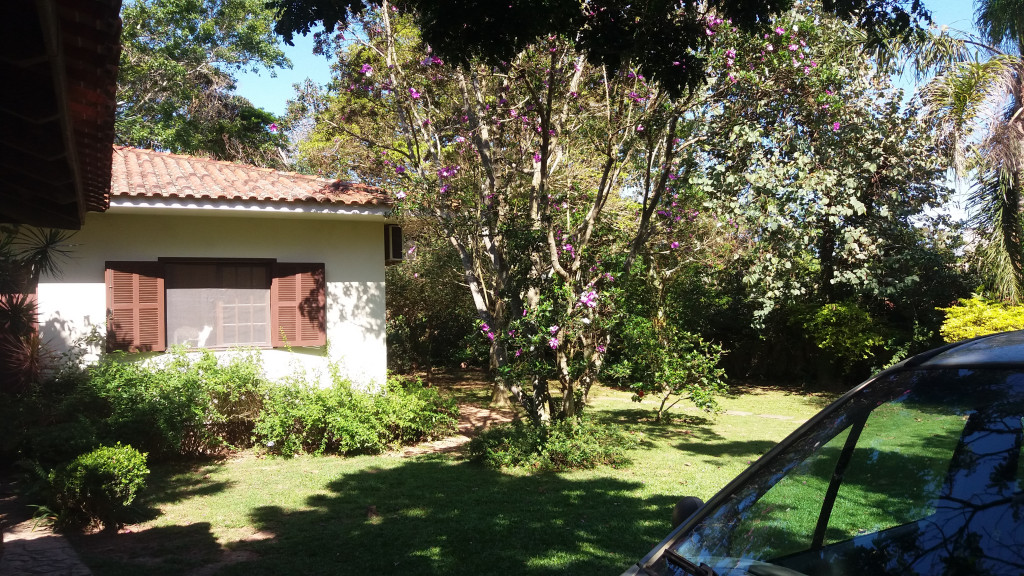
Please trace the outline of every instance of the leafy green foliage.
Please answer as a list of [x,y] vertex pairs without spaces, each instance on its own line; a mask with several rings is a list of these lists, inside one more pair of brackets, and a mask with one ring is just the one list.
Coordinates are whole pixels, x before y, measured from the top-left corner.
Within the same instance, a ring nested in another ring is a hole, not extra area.
[[947,158],[959,177],[970,186],[967,202],[971,226],[979,239],[977,253],[987,286],[999,296],[1016,303],[1024,299],[1024,253],[1021,202],[1024,186],[1022,132],[1014,127],[1023,110],[1021,65],[1024,54],[1024,39],[1021,35],[1021,3],[1017,0],[983,0],[977,3],[977,26],[983,38],[964,37],[942,31],[929,37],[919,51],[935,53],[936,57],[917,62],[919,71],[926,65],[932,78],[919,94],[924,106],[923,118],[935,131],[940,152]]
[[618,360],[607,369],[611,381],[634,390],[633,400],[639,402],[649,395],[661,401],[657,409],[656,420],[661,421],[666,411],[674,404],[666,406],[672,396],[683,396],[695,406],[707,412],[712,412],[718,407],[714,397],[726,392],[725,371],[718,366],[723,351],[721,347],[704,341],[697,335],[680,330],[662,321],[635,316],[627,319],[621,327],[621,352],[613,356]]
[[976,295],[968,299],[960,299],[957,305],[940,309],[946,313],[946,319],[941,326],[941,334],[946,342],[953,342],[1005,331],[1024,329],[1024,305],[1013,305],[1002,302],[988,300]]
[[406,258],[401,265],[387,267],[385,271],[387,290],[387,326],[388,369],[403,372],[443,367],[454,368],[464,364],[472,366],[487,366],[488,342],[478,336],[476,329],[477,320],[470,295],[459,283],[462,269],[452,245],[444,243],[431,231],[417,230],[415,221],[408,221],[402,228],[408,246]]
[[336,375],[333,387],[322,389],[296,378],[284,385],[266,382],[256,353],[239,353],[222,363],[209,351],[189,352],[179,348],[162,363],[130,362],[110,357],[88,371],[73,371],[36,386],[3,411],[4,452],[53,466],[101,444],[129,443],[163,461],[253,446],[254,441],[278,454],[379,452],[391,447],[446,435],[455,430],[458,412],[453,401],[420,383],[391,379],[382,390],[366,392],[353,389],[348,381]]
[[810,312],[803,320],[802,327],[809,340],[815,343],[817,347],[848,368],[855,362],[871,357],[875,349],[883,344],[884,340],[870,314],[851,301],[839,303],[826,304]]
[[234,94],[233,71],[290,66],[279,46],[279,41],[272,31],[272,17],[262,0],[128,0],[122,8],[122,48],[118,80],[118,105],[115,121],[116,137],[119,144],[210,156],[217,159],[240,161],[260,166],[277,167],[283,165],[279,150],[285,146],[284,135],[271,129],[277,119],[272,114],[255,107],[247,100]]
[[36,329],[37,313],[35,294],[40,277],[45,274],[60,277],[60,263],[69,256],[68,241],[74,233],[65,230],[43,229],[0,223],[0,393],[20,392],[38,379],[50,359]]
[[130,442],[160,459],[209,453],[231,447],[233,443],[244,446],[248,444],[248,430],[260,409],[260,390],[265,386],[256,355],[236,356],[223,366],[208,349],[195,356],[179,348],[161,365],[150,365],[110,358],[91,370],[83,399],[97,405],[97,427],[100,438]]
[[56,527],[71,527],[98,523],[108,529],[117,529],[122,525],[125,513],[140,491],[144,489],[149,470],[146,464],[147,455],[129,446],[118,443],[114,446],[103,446],[82,455],[50,473],[49,480],[53,506],[51,510],[56,514]]
[[563,420],[547,425],[542,425],[518,422],[489,428],[471,441],[470,452],[472,457],[488,466],[499,468],[525,467],[548,470],[590,469],[600,465],[623,465],[629,462],[626,451],[635,447],[640,443],[636,435],[611,424],[600,424],[584,418]]
[[[467,2],[459,0],[399,0],[392,3],[372,0],[273,0],[279,19],[276,29],[290,41],[293,32],[307,33],[318,22],[331,32],[336,25],[348,26],[350,14],[360,15],[371,8],[395,6],[413,14],[427,41],[441,56],[454,62],[468,63],[473,58],[492,64],[511,61],[529,46],[556,37],[577,38],[590,64],[608,69],[611,76],[628,70],[630,61],[637,57],[642,75],[659,79],[664,88],[675,96],[694,91],[705,79],[708,63],[698,55],[712,42],[703,21],[708,8],[668,2],[639,3],[620,0],[606,0],[581,4],[572,0],[513,0],[502,2]],[[912,35],[917,18],[929,19],[922,3],[914,2],[908,11],[900,1],[870,2],[866,0],[825,3],[840,18],[854,17],[858,25],[873,35]],[[791,0],[761,2],[727,0],[710,3],[715,14],[748,31],[761,29],[772,18],[794,6]]]
[[334,454],[378,453],[392,447],[447,435],[456,429],[458,411],[452,400],[441,397],[436,389],[425,387],[418,382],[407,382],[394,378],[390,379],[384,389],[374,393],[356,390],[346,381],[336,378],[332,387],[322,388],[298,381],[279,386],[271,386],[264,393],[264,409],[257,419],[254,434],[259,444],[270,453],[289,456],[301,453]]

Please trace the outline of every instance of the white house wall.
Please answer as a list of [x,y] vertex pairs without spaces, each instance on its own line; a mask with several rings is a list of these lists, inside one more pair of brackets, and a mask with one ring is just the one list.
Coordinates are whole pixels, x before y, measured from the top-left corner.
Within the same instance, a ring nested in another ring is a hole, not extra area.
[[[343,220],[331,216],[283,219],[209,215],[117,213],[88,213],[83,227],[72,239],[74,246],[71,259],[63,263],[61,278],[42,278],[38,290],[41,337],[57,353],[67,352],[87,338],[91,331],[105,333],[106,297],[104,279],[105,261],[154,261],[160,257],[231,258],[273,258],[280,262],[324,262],[326,278],[327,353],[319,349],[268,349],[260,351],[267,374],[276,380],[301,368],[309,376],[326,383],[329,361],[337,362],[348,377],[362,385],[384,382],[386,374],[384,253],[382,219]],[[95,360],[101,348],[94,342],[85,360]]]

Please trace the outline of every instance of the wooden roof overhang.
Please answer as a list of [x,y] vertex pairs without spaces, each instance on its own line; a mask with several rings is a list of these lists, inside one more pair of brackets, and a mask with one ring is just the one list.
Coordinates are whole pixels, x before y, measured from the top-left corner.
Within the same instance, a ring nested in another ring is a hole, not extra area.
[[70,229],[81,228],[85,211],[103,211],[108,206],[110,183],[117,72],[120,50],[121,22],[119,16],[121,0],[15,0],[4,2],[0,24],[0,213],[0,221]]

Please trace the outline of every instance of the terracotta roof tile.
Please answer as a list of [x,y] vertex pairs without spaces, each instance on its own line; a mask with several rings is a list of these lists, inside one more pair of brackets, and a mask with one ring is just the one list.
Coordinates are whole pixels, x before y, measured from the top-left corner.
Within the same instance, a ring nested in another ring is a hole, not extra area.
[[363,184],[339,181],[221,161],[128,147],[114,146],[111,186],[111,198],[163,198],[285,202],[294,203],[305,202],[363,206],[390,207],[391,201],[382,189]]

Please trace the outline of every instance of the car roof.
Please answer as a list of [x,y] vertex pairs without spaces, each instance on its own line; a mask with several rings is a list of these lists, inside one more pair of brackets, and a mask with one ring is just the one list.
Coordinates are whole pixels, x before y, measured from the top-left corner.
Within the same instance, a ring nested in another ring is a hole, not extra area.
[[1024,330],[1019,331],[1005,332],[981,337],[938,349],[914,359],[918,361],[910,363],[914,367],[938,368],[945,367],[1004,366],[1024,366]]

